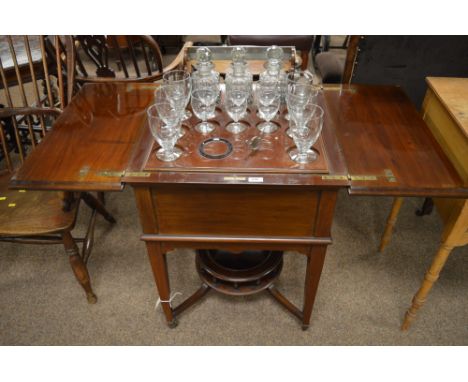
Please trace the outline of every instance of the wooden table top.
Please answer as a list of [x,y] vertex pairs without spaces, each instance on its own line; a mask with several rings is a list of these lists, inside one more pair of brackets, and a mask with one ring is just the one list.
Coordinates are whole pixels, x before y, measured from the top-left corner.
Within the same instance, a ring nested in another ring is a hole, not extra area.
[[426,80],[428,84],[451,115],[466,137],[468,138],[468,78],[429,77]]
[[[120,190],[125,182],[134,184],[167,182],[171,183],[186,182],[228,184],[249,184],[249,177],[262,178],[262,184],[349,187],[351,194],[468,196],[468,189],[462,182],[417,112],[400,88],[387,86],[344,85],[326,87],[321,102],[325,110],[325,122],[318,148],[326,151],[326,160],[301,169],[280,152],[273,165],[263,162],[263,167],[251,162],[238,165],[227,164],[223,169],[214,161],[209,172],[201,167],[208,165],[199,161],[172,169],[153,158],[154,142],[146,125],[146,108],[152,103],[155,84],[87,84],[76,96],[57,121],[54,128],[28,158],[11,182],[11,187],[22,188],[60,190]],[[276,135],[284,150],[292,142],[282,137],[287,124],[281,116],[278,121],[282,127]],[[223,128],[227,121],[227,116],[219,117],[219,135],[229,137]],[[257,122],[256,117],[250,116],[253,125]],[[194,117],[189,124],[197,123]]]
[[383,195],[406,196],[418,195],[427,196],[433,195],[446,196],[468,196],[468,189],[461,179],[415,108],[402,89],[394,86],[340,85],[325,91],[327,110],[334,122],[339,141],[343,152],[350,176],[350,193],[358,195]]
[[121,182],[122,171],[127,167],[135,140],[139,135],[146,119],[146,109],[154,100],[154,89],[158,86],[153,84],[87,84],[81,89],[54,124],[53,130],[47,134],[41,143],[27,158],[25,162],[12,179],[11,186],[18,188],[57,190],[121,190],[123,186]]

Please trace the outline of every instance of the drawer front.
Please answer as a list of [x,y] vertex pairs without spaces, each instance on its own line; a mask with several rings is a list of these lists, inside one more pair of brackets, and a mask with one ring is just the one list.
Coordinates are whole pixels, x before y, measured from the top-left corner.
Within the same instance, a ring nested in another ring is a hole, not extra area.
[[305,189],[253,187],[230,187],[186,185],[159,185],[151,190],[159,234],[227,235],[266,236],[313,236],[315,223],[319,205],[320,191]]

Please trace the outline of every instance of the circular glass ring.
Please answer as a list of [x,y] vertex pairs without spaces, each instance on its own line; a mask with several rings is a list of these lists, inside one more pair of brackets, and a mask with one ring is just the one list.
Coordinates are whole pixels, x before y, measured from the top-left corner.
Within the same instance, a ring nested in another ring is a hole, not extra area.
[[[225,158],[229,155],[230,155],[233,149],[233,147],[231,143],[227,140],[223,138],[215,137],[216,138],[211,138],[207,139],[200,144],[199,149],[199,153],[204,157],[210,159],[221,159]],[[213,144],[220,144],[220,143],[224,145],[225,147],[225,151],[219,154],[211,154],[207,152],[206,153],[206,148]]]

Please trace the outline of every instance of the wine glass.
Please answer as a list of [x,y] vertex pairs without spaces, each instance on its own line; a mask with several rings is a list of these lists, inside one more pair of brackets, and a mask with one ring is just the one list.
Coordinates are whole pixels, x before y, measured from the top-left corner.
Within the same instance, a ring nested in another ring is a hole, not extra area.
[[152,134],[161,147],[156,154],[157,158],[165,162],[173,161],[180,157],[182,153],[182,150],[175,146],[178,139],[178,130],[176,125],[168,125],[160,115],[158,110],[157,105],[151,105],[147,110],[147,114],[149,127]]
[[247,127],[244,123],[238,122],[246,112],[249,94],[245,89],[245,85],[241,84],[232,84],[226,89],[225,98],[225,108],[228,115],[232,118],[234,122],[229,123],[226,128],[230,133],[237,134],[243,132]]
[[207,134],[213,131],[215,127],[212,123],[206,122],[214,113],[218,96],[219,96],[219,87],[215,86],[207,86],[205,87],[198,88],[192,92],[191,103],[193,112],[202,122],[196,125],[195,128],[197,131],[203,134]]
[[278,90],[278,81],[262,81],[257,81],[255,93],[259,117],[265,120],[256,127],[263,133],[271,133],[277,130],[278,126],[270,121],[274,118],[278,111],[280,106],[280,94]]
[[[313,85],[314,79],[314,75],[307,71],[295,70],[288,73],[287,78],[287,82],[286,103],[289,93],[298,94],[297,90],[304,90],[303,86]],[[289,113],[286,113],[284,117],[287,120],[291,119]]]
[[286,132],[287,135],[292,138],[292,129],[296,126],[304,126],[315,110],[314,106],[316,103],[318,92],[318,87],[311,85],[304,85],[299,88],[295,88],[296,92],[288,92],[287,99],[287,105],[289,113],[290,128]]
[[189,110],[186,110],[187,106],[189,102],[192,88],[192,83],[190,75],[187,71],[183,70],[173,70],[168,72],[163,75],[163,83],[166,87],[167,92],[169,98],[173,100],[173,102],[181,102],[181,98],[185,99],[184,106],[184,114],[182,120],[186,120],[190,118],[192,114]]
[[215,110],[216,106],[220,104],[220,77],[218,72],[211,71],[208,75],[194,76],[192,80],[192,93],[196,90],[202,90],[208,88],[213,88],[217,92],[217,96],[215,108],[213,108],[211,114],[207,116],[208,119],[215,118]]
[[179,137],[182,137],[185,133],[181,127],[182,110],[180,106],[178,108],[174,107],[174,103],[170,101],[169,97],[164,86],[159,86],[155,91],[154,104],[157,110],[159,116],[163,121],[167,125],[173,127],[178,131]]
[[290,150],[289,154],[291,159],[298,163],[303,164],[311,162],[317,159],[317,155],[315,151],[311,149],[312,145],[316,142],[321,132],[323,125],[324,110],[318,105],[313,105],[313,111],[312,115],[305,124],[296,126],[296,128],[292,130],[293,138],[297,149]]

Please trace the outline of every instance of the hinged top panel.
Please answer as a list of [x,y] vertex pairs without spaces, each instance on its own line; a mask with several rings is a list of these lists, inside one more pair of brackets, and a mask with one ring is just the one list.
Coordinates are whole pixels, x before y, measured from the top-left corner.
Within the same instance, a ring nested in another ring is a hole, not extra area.
[[121,177],[128,164],[135,140],[139,135],[146,118],[146,107],[153,102],[155,85],[151,84],[90,84],[83,87],[55,123],[53,129],[30,155],[11,181],[10,186],[18,188],[61,190],[118,190],[122,188]]
[[391,86],[341,85],[332,87],[324,91],[326,111],[334,123],[336,133],[345,158],[349,173],[351,194],[372,195],[389,195],[402,196],[406,195],[441,196],[468,196],[468,187],[464,184],[415,108],[400,88]]

